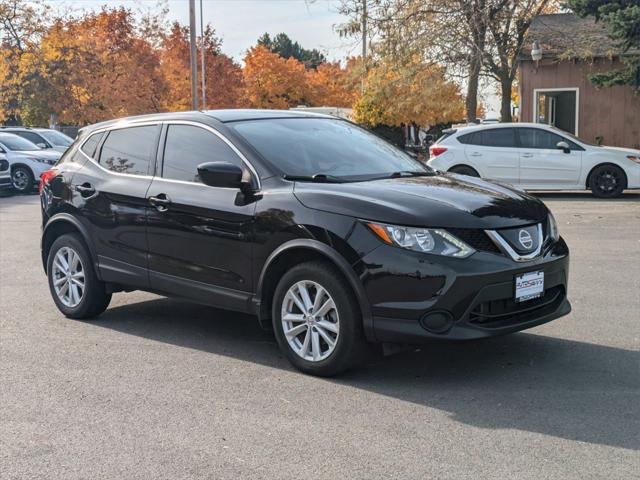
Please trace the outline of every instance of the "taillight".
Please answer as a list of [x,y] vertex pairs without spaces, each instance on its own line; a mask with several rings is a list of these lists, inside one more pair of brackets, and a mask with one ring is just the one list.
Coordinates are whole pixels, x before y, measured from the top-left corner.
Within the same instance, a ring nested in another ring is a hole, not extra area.
[[447,148],[442,146],[431,146],[429,149],[430,155],[431,157],[435,157],[447,151]]
[[40,193],[45,185],[46,185],[55,177],[57,173],[57,169],[50,169],[43,172],[40,176],[40,181],[38,187],[38,192]]

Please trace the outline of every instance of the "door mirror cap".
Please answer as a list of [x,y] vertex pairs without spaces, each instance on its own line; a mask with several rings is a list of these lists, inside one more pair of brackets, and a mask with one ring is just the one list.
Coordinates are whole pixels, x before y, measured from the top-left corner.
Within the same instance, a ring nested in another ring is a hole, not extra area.
[[198,165],[197,169],[199,177],[205,185],[222,188],[228,188],[243,189],[243,170],[238,166],[228,162],[209,162]]
[[563,150],[564,153],[570,153],[570,147],[568,143],[564,141],[561,141],[556,144],[556,146],[557,148]]
[[49,147],[46,143],[40,142],[36,144],[39,148],[44,149],[50,148]]

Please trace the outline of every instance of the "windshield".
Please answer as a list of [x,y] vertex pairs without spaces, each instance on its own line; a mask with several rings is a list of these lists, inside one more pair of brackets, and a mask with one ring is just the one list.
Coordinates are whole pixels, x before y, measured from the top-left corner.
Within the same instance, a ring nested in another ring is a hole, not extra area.
[[369,132],[345,121],[337,119],[313,118],[288,118],[234,122],[228,125],[247,141],[266,160],[288,176],[310,177],[316,175],[325,175],[346,180],[364,180],[370,178],[385,177],[397,172],[410,172],[429,173],[433,171],[412,158],[397,148]]
[[30,141],[18,136],[13,134],[0,134],[0,141],[8,150],[13,151],[37,151],[41,149]]
[[67,147],[73,143],[73,139],[62,133],[54,130],[39,130],[38,133],[44,137],[48,141],[52,144],[56,146],[62,146]]

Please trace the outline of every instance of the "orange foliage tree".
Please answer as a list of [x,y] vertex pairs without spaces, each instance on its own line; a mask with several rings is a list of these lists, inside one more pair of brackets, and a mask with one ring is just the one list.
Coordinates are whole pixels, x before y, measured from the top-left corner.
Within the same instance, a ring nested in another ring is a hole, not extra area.
[[[160,71],[168,86],[167,90],[162,102],[163,109],[171,111],[187,110],[191,109],[189,38],[188,28],[183,26],[176,22],[172,26],[168,34],[163,35],[161,44],[160,53],[161,62]],[[207,108],[231,108],[244,106],[243,97],[242,69],[231,58],[221,52],[221,43],[210,26],[206,26],[204,38],[206,89],[206,96]],[[201,96],[201,86],[199,81],[198,88]],[[199,45],[198,52],[198,57],[201,52]]]
[[57,112],[60,121],[80,124],[91,123],[111,118],[146,112],[160,111],[160,102],[165,86],[159,74],[159,59],[150,44],[136,34],[131,12],[123,8],[118,8],[87,14],[80,19],[55,22],[42,37],[38,51],[22,56],[20,66],[29,82],[24,86],[31,93],[23,108],[22,116],[32,123],[43,123],[43,116],[50,112]]
[[320,64],[316,69],[311,69],[307,71],[307,76],[308,92],[307,100],[310,105],[317,106],[322,106],[343,107],[348,108],[352,107],[358,97],[360,85],[359,80],[354,73],[355,59],[350,59],[347,63],[346,67],[342,68],[339,62],[327,63]]
[[308,93],[307,79],[304,65],[293,57],[285,59],[276,53],[270,51],[262,45],[258,45],[249,50],[244,58],[245,66],[243,72],[246,100],[251,107],[260,108],[286,109],[305,103]]
[[464,103],[459,86],[445,78],[444,69],[436,64],[425,64],[418,59],[414,59],[401,67],[390,63],[382,62],[370,69],[367,75],[365,93],[354,105],[354,113],[356,121],[372,126],[382,124],[392,126],[414,123],[423,126],[456,121],[464,118]]

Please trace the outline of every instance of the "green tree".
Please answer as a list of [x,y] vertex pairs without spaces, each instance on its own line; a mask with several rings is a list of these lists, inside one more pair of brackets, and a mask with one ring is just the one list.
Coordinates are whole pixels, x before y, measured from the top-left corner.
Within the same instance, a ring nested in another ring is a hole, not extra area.
[[640,92],[640,2],[636,0],[568,0],[568,6],[580,17],[594,16],[597,21],[602,21],[607,24],[609,35],[620,47],[621,59],[626,68],[594,74],[589,78],[596,86],[633,85]]
[[257,44],[263,46],[272,52],[276,53],[285,59],[293,57],[304,64],[306,68],[316,68],[321,64],[326,62],[326,58],[321,52],[316,49],[309,50],[304,48],[297,42],[292,41],[285,33],[280,33],[272,38],[267,32],[258,39]]

